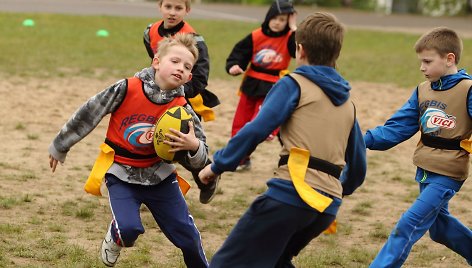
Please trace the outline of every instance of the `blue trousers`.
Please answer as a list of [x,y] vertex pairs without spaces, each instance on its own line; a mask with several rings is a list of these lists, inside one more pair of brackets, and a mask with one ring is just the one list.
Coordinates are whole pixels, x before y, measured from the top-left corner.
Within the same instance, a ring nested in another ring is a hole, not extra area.
[[257,198],[241,218],[233,229],[221,248],[216,252],[211,261],[210,267],[219,268],[271,268],[294,267],[291,261],[311,240],[323,232],[332,222],[336,216],[307,209],[297,207],[280,202],[264,195]]
[[122,246],[128,247],[133,246],[139,235],[144,233],[144,228],[141,221],[140,212],[140,208],[142,204],[147,206],[162,231],[171,242],[182,251],[185,264],[189,267],[201,268],[202,267],[208,267],[208,263],[202,247],[200,233],[195,225],[192,217],[189,213],[187,205],[178,185],[175,174],[173,174],[157,185],[149,186],[131,184],[121,181],[113,175],[107,173],[106,178],[106,182],[109,193],[109,198],[111,209],[113,216],[111,232],[115,242]]
[[448,208],[448,201],[455,195],[456,191],[442,184],[436,183],[420,183],[420,194],[411,207],[404,213],[391,233],[387,241],[369,267],[373,268],[390,267],[388,268],[401,267],[405,261],[413,245],[429,230],[431,239],[446,246],[466,259],[469,264],[472,265],[472,231],[449,213]]

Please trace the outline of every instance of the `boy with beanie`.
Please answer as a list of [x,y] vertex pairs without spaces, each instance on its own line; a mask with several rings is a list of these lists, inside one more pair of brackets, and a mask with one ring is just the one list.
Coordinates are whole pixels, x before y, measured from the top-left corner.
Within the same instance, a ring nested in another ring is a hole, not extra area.
[[[235,45],[226,62],[226,71],[231,75],[235,76],[244,73],[243,80],[240,87],[240,100],[234,116],[232,128],[231,137],[237,134],[240,129],[247,123],[253,120],[259,111],[261,105],[269,91],[272,87],[286,71],[290,63],[290,59],[295,57],[296,12],[291,2],[287,0],[275,0],[270,7],[261,26],[253,31]],[[238,170],[250,169],[250,155],[247,155],[238,166]],[[266,139],[271,140],[279,133],[277,128]]]

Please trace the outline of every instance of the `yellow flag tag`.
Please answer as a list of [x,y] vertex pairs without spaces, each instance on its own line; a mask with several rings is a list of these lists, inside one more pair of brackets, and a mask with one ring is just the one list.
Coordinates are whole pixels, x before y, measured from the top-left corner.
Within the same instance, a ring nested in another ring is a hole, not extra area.
[[189,100],[194,111],[201,116],[205,122],[214,120],[215,116],[214,111],[210,108],[204,105],[203,100],[203,99],[200,93],[194,97],[187,100]]
[[472,153],[472,140],[468,139],[463,139],[465,140],[461,140],[460,145],[460,147],[467,151],[467,152]]
[[110,146],[103,142],[100,146],[100,152],[96,160],[88,178],[84,186],[84,190],[88,193],[98,196],[102,196],[102,191],[106,189],[106,187],[100,187],[104,181],[104,177],[106,173],[113,163],[114,159],[114,150]]
[[[110,146],[103,142],[100,146],[100,152],[96,160],[88,178],[84,186],[84,189],[86,192],[96,196],[107,196],[107,188],[104,182],[104,178],[106,173],[113,163],[114,161],[114,150]],[[185,179],[178,175],[177,176],[177,180],[180,188],[184,197],[191,187],[189,183]]]
[[315,209],[320,212],[324,212],[325,209],[332,203],[332,199],[320,193],[315,190],[305,182],[305,177],[310,157],[310,152],[301,148],[293,147],[290,151],[288,162],[288,166],[289,172],[296,190],[300,196],[307,204]]

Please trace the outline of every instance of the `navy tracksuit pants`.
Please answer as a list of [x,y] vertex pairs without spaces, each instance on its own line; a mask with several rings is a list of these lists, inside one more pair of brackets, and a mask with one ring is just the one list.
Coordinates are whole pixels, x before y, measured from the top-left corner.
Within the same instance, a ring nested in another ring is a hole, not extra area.
[[215,268],[289,268],[296,267],[291,263],[293,257],[297,255],[313,239],[322,233],[334,220],[336,216],[286,204],[266,196],[262,195],[255,200],[250,207],[240,219],[220,249],[216,252],[211,261],[210,267]]
[[120,241],[114,241],[119,245],[127,247],[133,246],[139,235],[144,233],[144,228],[141,221],[140,212],[140,208],[142,204],[147,206],[162,231],[171,242],[182,251],[185,264],[189,267],[208,267],[208,263],[202,247],[200,234],[189,211],[187,205],[179,187],[175,174],[173,174],[157,185],[149,186],[131,184],[122,181],[110,174],[106,174],[106,183],[108,188],[110,205],[113,216],[112,225],[112,237],[118,237]]

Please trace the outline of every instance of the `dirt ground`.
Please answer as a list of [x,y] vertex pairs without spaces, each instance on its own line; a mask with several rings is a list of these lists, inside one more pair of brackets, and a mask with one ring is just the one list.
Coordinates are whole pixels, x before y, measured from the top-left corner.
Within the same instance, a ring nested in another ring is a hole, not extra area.
[[[115,81],[75,77],[61,78],[50,80],[17,77],[0,79],[0,130],[0,205],[0,223],[24,226],[29,229],[37,227],[39,233],[45,228],[31,223],[36,221],[56,222],[66,228],[67,243],[79,245],[95,255],[110,217],[106,198],[97,198],[86,194],[82,187],[97,154],[97,149],[105,135],[107,120],[103,121],[89,136],[72,148],[64,165],[59,166],[55,174],[49,170],[47,149],[52,139],[71,114],[90,97]],[[346,198],[338,217],[341,232],[335,240],[345,248],[363,247],[372,254],[379,250],[385,239],[372,235],[377,231],[388,233],[404,210],[411,204],[417,193],[417,185],[413,182],[414,168],[411,162],[412,151],[419,137],[415,137],[386,152],[368,151],[369,167],[366,182],[354,195]],[[263,191],[265,184],[277,162],[279,146],[277,141],[262,143],[254,154],[253,168],[250,172],[224,173],[219,193],[210,205],[198,204],[198,189],[193,187],[186,198],[201,231],[205,249],[211,252],[216,251],[226,236],[225,232],[211,232],[212,221],[225,221],[230,227],[236,222],[238,215],[224,219],[213,219],[218,203],[245,195],[247,205],[259,193]],[[411,95],[411,89],[399,88],[393,85],[361,82],[352,82],[352,95],[357,107],[357,115],[363,131],[383,123]],[[223,103],[216,109],[217,119],[204,125],[212,152],[223,146],[229,138],[231,123],[237,101],[236,91],[239,81],[211,80],[209,88],[221,97]],[[413,249],[405,267],[429,267],[468,267],[461,257],[444,247],[432,242],[426,234]],[[466,226],[472,226],[472,185],[467,181],[463,188],[450,203],[450,209]],[[73,200],[77,205],[98,202],[101,215],[96,215],[88,221],[61,213],[65,203]],[[312,241],[304,254],[308,257],[324,239]],[[11,257],[17,265],[36,263],[31,259]],[[5,200],[29,199],[24,204],[7,206]],[[83,236],[83,231],[94,226],[94,235]],[[433,260],[424,262],[420,260],[426,251]],[[144,223],[150,229],[156,226],[151,219]],[[11,240],[0,237],[0,244]],[[142,237],[153,236],[154,230]],[[168,250],[167,254],[175,254],[175,250]]]

